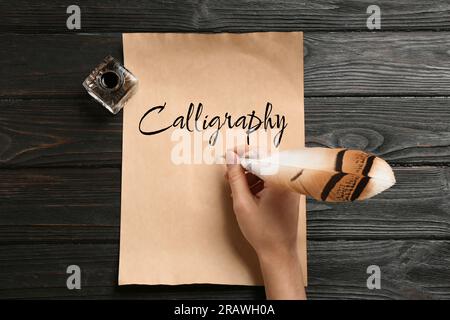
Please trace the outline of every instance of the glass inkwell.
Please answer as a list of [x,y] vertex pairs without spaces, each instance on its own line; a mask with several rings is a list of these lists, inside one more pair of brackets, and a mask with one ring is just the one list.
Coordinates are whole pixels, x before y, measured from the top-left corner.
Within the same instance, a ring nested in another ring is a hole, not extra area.
[[117,114],[136,91],[138,86],[138,80],[134,75],[115,59],[111,56],[107,56],[91,73],[84,81],[83,85],[89,94],[113,114]]

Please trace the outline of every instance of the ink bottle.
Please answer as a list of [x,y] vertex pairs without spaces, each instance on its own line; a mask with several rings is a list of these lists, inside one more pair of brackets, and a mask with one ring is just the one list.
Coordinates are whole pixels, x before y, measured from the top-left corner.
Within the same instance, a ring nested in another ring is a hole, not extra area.
[[136,91],[138,86],[138,79],[118,61],[111,56],[107,56],[91,73],[84,81],[83,85],[89,94],[113,114],[117,114],[122,109],[125,104],[133,95]]

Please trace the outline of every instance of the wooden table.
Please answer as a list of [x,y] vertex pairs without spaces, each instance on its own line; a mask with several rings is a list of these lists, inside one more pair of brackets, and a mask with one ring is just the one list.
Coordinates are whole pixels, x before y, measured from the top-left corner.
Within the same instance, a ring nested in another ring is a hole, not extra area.
[[[66,1],[2,0],[0,9],[0,298],[261,298],[265,295],[261,287],[201,285],[134,287],[117,287],[120,204],[121,150],[122,115],[110,116],[86,94],[81,84],[91,69],[107,54],[122,58],[121,32],[152,32],[156,31],[189,32],[305,31],[305,107],[307,144],[311,146],[361,148],[384,157],[394,166],[398,182],[392,189],[369,201],[337,205],[308,201],[309,297],[314,299],[335,298],[450,298],[450,98],[450,6],[446,0],[423,1],[417,0],[377,0],[381,10],[381,30],[373,33],[366,28],[366,9],[373,1],[321,0],[317,1],[269,0],[172,1],[108,0],[101,1],[87,0],[81,3],[81,30],[69,31],[66,27]],[[66,289],[66,267],[71,264],[80,265],[82,272],[82,290]],[[366,285],[368,265],[379,265],[382,274],[380,290],[369,290]]]

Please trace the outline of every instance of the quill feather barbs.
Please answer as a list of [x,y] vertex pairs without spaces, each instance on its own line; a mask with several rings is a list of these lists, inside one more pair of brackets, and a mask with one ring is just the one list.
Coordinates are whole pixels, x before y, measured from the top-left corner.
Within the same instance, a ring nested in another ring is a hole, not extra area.
[[387,162],[376,156],[357,150],[321,148],[304,148],[296,150],[283,151],[267,157],[257,158],[241,158],[241,165],[248,171],[258,176],[267,183],[281,187],[287,188],[293,191],[310,196],[318,200],[333,202],[341,202],[367,199],[389,188],[396,182],[392,169]]

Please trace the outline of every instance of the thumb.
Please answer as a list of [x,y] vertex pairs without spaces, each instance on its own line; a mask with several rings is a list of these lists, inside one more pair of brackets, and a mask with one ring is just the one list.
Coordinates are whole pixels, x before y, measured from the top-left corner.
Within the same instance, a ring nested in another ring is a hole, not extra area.
[[232,151],[227,151],[226,157],[227,169],[228,180],[230,185],[233,197],[233,201],[235,204],[238,203],[241,205],[246,205],[250,204],[253,200],[253,196],[248,185],[246,177],[244,173],[243,169],[239,163],[239,158],[237,154]]

